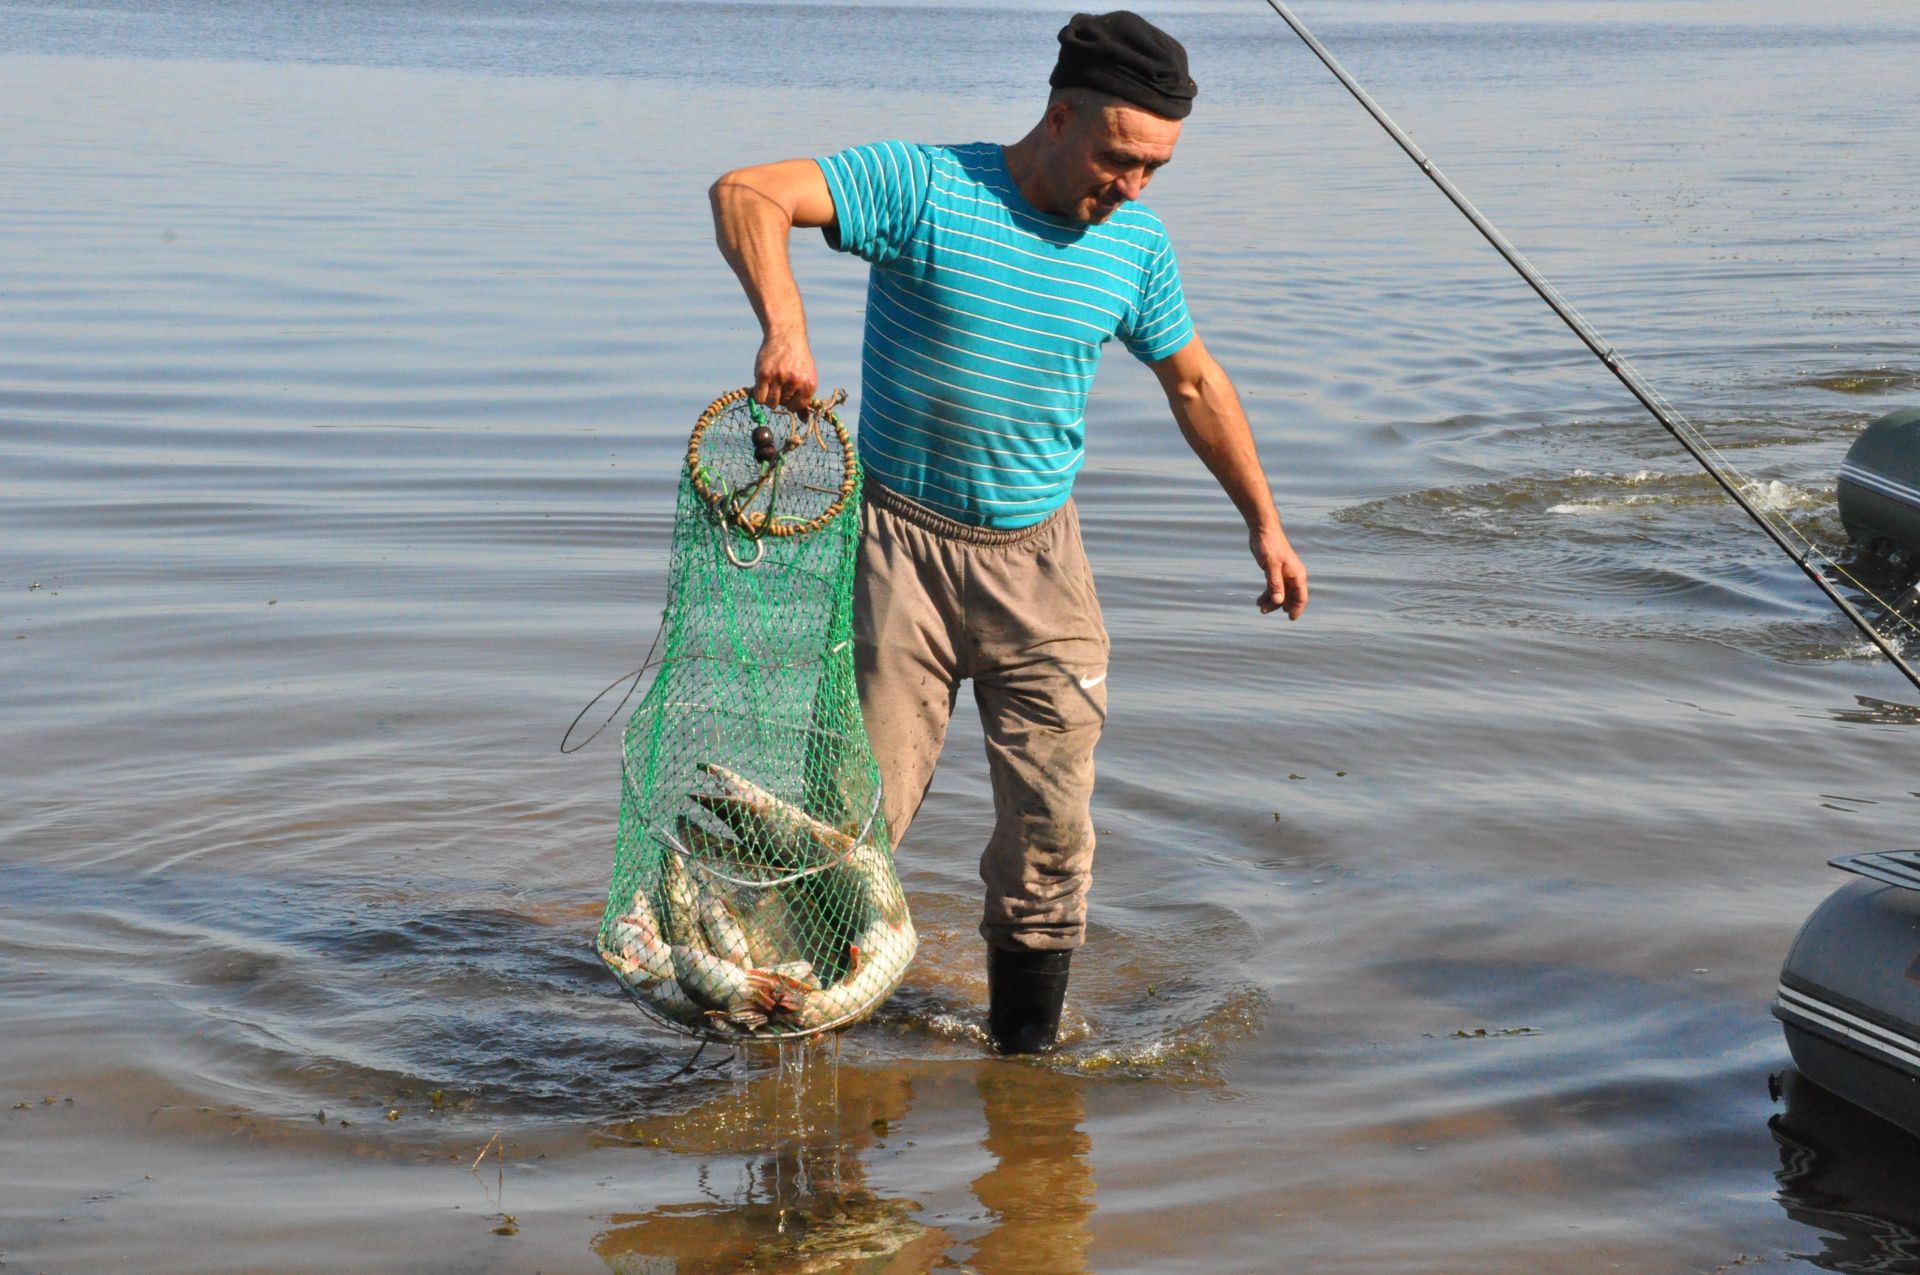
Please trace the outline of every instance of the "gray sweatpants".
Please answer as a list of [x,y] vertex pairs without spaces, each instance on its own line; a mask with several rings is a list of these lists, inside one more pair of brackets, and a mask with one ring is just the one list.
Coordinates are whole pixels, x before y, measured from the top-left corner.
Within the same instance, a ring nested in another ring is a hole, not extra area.
[[986,891],[981,933],[995,948],[1066,950],[1082,943],[1095,840],[1089,809],[1094,779],[1093,752],[1105,720],[1108,642],[1072,502],[1036,526],[1004,532],[961,525],[869,482],[855,584],[854,627],[857,677],[865,724],[881,771],[887,825],[897,846],[927,792],[961,682],[971,678],[983,725],[996,813],[995,828],[979,864]]

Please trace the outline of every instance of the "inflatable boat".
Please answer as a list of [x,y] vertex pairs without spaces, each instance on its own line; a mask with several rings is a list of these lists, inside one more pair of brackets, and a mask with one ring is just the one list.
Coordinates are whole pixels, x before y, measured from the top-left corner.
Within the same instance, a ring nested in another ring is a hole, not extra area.
[[[1800,929],[1783,966],[1772,1012],[1782,1023],[1793,1060],[1804,1079],[1920,1138],[1920,849],[1841,855],[1829,863],[1856,876],[1819,906]],[[1900,555],[1910,564],[1920,564],[1920,407],[1886,414],[1867,428],[1848,451],[1837,482],[1837,503],[1848,537],[1870,553]]]
[[1857,876],[1820,905],[1802,927],[1783,965],[1772,1013],[1782,1022],[1791,1054],[1800,1073],[1816,1085],[1920,1137],[1920,849],[1843,855],[1829,863]]
[[1911,562],[1920,562],[1920,407],[1892,412],[1871,424],[1853,443],[1838,474],[1837,493],[1839,512],[1848,536],[1859,546],[1873,552],[1898,552]]

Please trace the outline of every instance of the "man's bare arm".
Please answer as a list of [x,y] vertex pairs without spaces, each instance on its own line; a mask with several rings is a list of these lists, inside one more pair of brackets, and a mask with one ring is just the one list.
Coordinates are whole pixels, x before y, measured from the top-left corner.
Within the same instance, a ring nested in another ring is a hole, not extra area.
[[1224,371],[1197,336],[1175,354],[1150,365],[1161,383],[1173,414],[1189,446],[1210,470],[1241,514],[1248,528],[1251,551],[1268,582],[1257,603],[1264,614],[1283,609],[1291,619],[1298,619],[1308,604],[1308,572],[1284,533],[1248,423],[1234,387]]
[[766,404],[804,405],[817,391],[817,374],[807,335],[804,307],[789,262],[788,241],[792,228],[831,226],[836,212],[820,166],[807,158],[734,170],[720,177],[708,190],[719,250],[736,274],[762,326],[763,338],[754,366],[753,395]]

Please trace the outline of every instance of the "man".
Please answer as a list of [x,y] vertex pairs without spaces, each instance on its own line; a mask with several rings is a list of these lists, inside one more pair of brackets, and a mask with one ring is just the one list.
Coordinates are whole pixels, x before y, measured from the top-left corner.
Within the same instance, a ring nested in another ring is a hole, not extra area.
[[1285,536],[1234,387],[1192,330],[1170,242],[1158,218],[1135,202],[1172,153],[1196,92],[1182,45],[1135,14],[1076,15],[1063,30],[1045,115],[1013,145],[923,146],[892,142],[728,172],[710,190],[718,242],[761,322],[764,336],[754,367],[754,396],[767,404],[802,404],[816,392],[816,372],[786,248],[793,227],[822,227],[829,245],[870,261],[858,444],[868,479],[855,598],[856,665],[863,713],[882,776],[887,827],[898,843],[925,795],[961,680],[973,679],[991,770],[997,825],[983,856],[991,1038],[1002,1052],[1038,1052],[1054,1044],[1072,949],[1082,944],[1094,840],[1089,810],[1095,743],[1104,722],[1108,644],[1069,493],[1083,456],[1084,405],[1103,344],[1116,335],[1158,375],[1179,429],[1242,514],[1265,586],[1257,605],[1298,619],[1307,604],[1307,572]]

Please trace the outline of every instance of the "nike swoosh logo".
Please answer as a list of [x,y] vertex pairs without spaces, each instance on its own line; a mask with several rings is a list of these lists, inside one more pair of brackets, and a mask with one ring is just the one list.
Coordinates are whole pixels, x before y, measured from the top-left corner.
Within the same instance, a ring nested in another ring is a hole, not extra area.
[[1082,677],[1077,680],[1081,689],[1091,689],[1105,681],[1107,677],[1107,673],[1103,671],[1100,675],[1091,678]]

